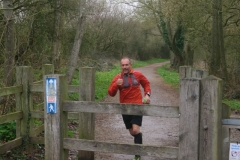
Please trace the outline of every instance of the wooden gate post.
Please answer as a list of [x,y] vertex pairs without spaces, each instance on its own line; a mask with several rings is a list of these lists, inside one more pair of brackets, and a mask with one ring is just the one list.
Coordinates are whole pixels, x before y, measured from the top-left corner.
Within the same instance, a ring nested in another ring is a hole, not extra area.
[[222,148],[222,80],[216,77],[212,76],[208,76],[208,77],[201,80],[201,100],[200,104],[201,108],[200,113],[200,133],[199,156],[199,160],[221,160],[222,158],[222,152],[221,154]]
[[[230,144],[230,129],[228,125],[222,125],[222,160],[229,160],[229,156]],[[231,114],[231,107],[223,103],[222,106],[222,119],[229,119]]]
[[187,78],[191,78],[192,76],[192,67],[190,66],[181,66],[180,65],[179,70],[180,79]]
[[[79,99],[81,101],[94,101],[95,97],[95,69],[90,67],[85,67],[80,69],[80,76]],[[95,118],[94,113],[79,113],[79,138],[82,139],[94,140],[94,136],[95,136],[94,132],[95,128]],[[88,151],[79,151],[78,158],[80,160],[93,160],[94,158],[94,152]]]
[[22,94],[16,94],[16,110],[18,111],[22,111],[23,113],[23,117],[20,121],[16,121],[16,138],[23,137],[23,145],[24,147],[28,147],[30,143],[30,136],[29,138],[30,130],[30,110],[32,106],[32,102],[31,95],[29,91],[30,89],[30,85],[33,81],[33,74],[32,67],[28,66],[22,66],[16,68],[16,82],[18,85],[22,85],[23,89],[23,90]]
[[180,84],[180,104],[179,109],[180,113],[179,124],[179,147],[178,160],[198,160],[198,154],[199,146],[198,148],[199,138],[199,110],[200,104],[199,106],[200,96],[199,97],[200,89],[200,80],[198,79],[181,79]]
[[67,125],[67,112],[63,112],[62,109],[62,104],[65,99],[66,101],[67,93],[67,81],[65,76],[61,75],[45,75],[43,81],[45,90],[44,91],[44,121],[44,127],[45,131],[44,135],[45,141],[45,159],[48,160],[64,160],[68,159],[68,150],[64,150],[63,147],[63,138],[67,138],[67,134],[68,130]]
[[192,69],[192,78],[206,78],[209,74],[210,73],[206,70],[198,69]]
[[49,74],[54,74],[54,65],[52,64],[44,64],[42,67],[42,72],[43,76]]

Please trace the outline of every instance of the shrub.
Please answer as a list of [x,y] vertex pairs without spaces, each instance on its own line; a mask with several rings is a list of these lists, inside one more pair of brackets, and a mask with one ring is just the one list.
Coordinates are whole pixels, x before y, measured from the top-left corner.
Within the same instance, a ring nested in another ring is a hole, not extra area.
[[12,140],[16,138],[16,123],[14,122],[8,122],[10,123],[5,123],[0,125],[0,135],[1,139],[0,140],[3,142],[7,142]]

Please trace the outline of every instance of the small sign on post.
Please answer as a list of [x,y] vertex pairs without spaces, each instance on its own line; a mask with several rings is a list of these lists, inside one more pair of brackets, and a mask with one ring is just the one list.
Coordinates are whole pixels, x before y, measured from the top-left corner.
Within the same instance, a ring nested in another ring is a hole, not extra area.
[[57,107],[56,98],[57,94],[56,85],[56,78],[46,78],[46,101],[47,99],[46,104],[46,109],[47,113],[52,114],[56,114],[57,112]]
[[49,75],[45,75],[43,80],[44,82],[44,101],[45,99],[44,106],[45,109],[44,114],[44,133],[45,155],[45,159],[48,160],[66,160],[68,156],[68,150],[63,148],[63,138],[65,138],[68,136],[67,131],[68,131],[67,126],[68,116],[67,112],[63,112],[63,103],[67,98],[67,85],[66,76],[64,75],[56,74],[53,74]]
[[230,143],[229,158],[229,160],[240,160],[240,144],[238,143]]

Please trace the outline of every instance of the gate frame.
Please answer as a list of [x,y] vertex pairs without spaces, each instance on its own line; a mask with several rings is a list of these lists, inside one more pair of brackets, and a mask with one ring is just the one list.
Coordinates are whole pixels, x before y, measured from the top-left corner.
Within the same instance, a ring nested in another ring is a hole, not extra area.
[[[180,130],[179,139],[179,148],[175,147],[169,147],[159,146],[161,147],[143,145],[110,143],[91,140],[65,138],[61,139],[62,150],[60,153],[67,149],[75,149],[89,151],[97,151],[126,154],[137,154],[151,156],[170,158],[178,158],[180,160],[199,160],[203,158],[207,160],[221,160],[221,131],[222,127],[221,123],[222,117],[222,108],[221,104],[222,92],[222,80],[213,76],[209,76],[205,78],[197,77],[200,76],[204,76],[206,72],[198,72],[197,70],[193,71],[189,71],[189,67],[183,67],[179,69],[181,73],[185,73],[185,77],[181,74],[180,99],[180,112],[175,108],[170,106],[142,105],[117,104],[76,101],[62,101],[59,106],[63,112],[77,112],[100,113],[130,114],[151,116],[176,117],[180,115],[179,132]],[[55,156],[59,159],[63,159],[63,155],[59,154]],[[195,78],[190,78],[186,75],[193,75],[194,72],[196,76]],[[45,154],[52,154],[52,150],[46,150]],[[67,86],[67,84],[63,84],[59,82],[62,85]],[[57,115],[51,115],[53,118]],[[52,143],[48,141],[44,143]],[[56,75],[50,75],[54,77]]]

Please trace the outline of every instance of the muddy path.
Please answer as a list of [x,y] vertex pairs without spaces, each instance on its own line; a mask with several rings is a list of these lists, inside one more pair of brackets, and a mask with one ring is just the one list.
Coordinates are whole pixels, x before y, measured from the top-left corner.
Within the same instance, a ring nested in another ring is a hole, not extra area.
[[[144,115],[141,130],[143,134],[143,144],[149,145],[168,146],[178,146],[179,124],[179,118],[169,118],[153,117],[145,116]],[[127,143],[134,144],[133,138],[125,128],[122,118],[120,114],[96,114],[95,129],[95,139],[101,141],[112,142]],[[165,83],[161,77],[157,73],[156,69],[161,66],[169,62],[160,63],[154,64],[139,68],[134,69],[140,71],[150,80],[152,92],[151,99],[151,104],[165,106],[179,106],[179,94],[177,89],[172,87]],[[101,153],[95,152],[95,160],[131,160],[135,156],[131,155],[114,154],[106,153]],[[110,102],[119,103],[118,94],[114,97],[107,96],[103,102]],[[162,159],[151,157],[144,157],[143,155],[142,160],[169,160],[167,159]]]

